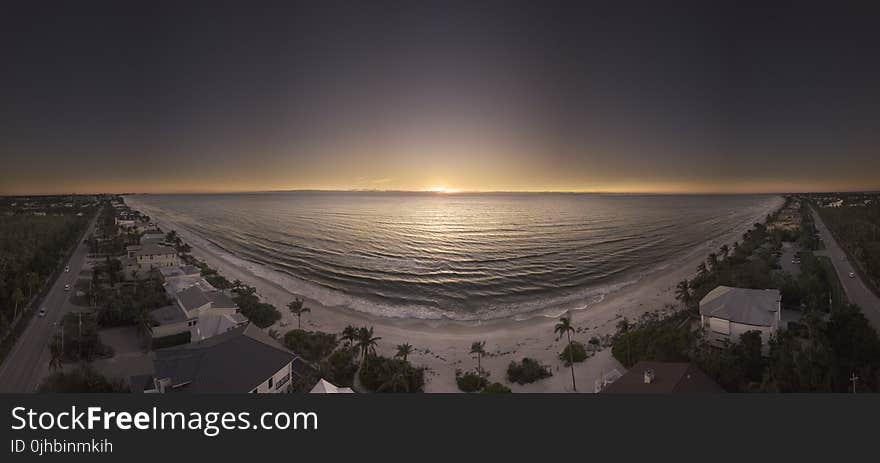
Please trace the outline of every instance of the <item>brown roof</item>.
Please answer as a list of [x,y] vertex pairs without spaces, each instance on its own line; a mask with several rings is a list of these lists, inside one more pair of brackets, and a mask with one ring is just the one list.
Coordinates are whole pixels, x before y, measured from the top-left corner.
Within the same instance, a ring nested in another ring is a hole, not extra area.
[[[683,362],[669,362],[641,361],[636,364],[625,374],[604,389],[602,393],[629,393],[636,394],[659,393],[720,393],[725,392],[716,382],[692,364]],[[654,379],[650,384],[644,382],[644,372],[649,369],[654,371]]]

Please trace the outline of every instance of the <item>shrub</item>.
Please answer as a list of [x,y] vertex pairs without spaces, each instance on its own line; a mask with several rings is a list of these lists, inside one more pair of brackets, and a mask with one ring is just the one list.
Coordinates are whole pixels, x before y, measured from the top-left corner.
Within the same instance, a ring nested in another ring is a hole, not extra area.
[[537,360],[526,357],[519,363],[514,361],[509,364],[507,371],[507,375],[508,381],[516,383],[521,385],[530,383],[552,376],[551,371],[546,367],[540,364]]
[[286,347],[310,362],[317,362],[331,354],[338,344],[335,334],[313,331],[307,331],[299,329],[294,329],[284,335],[283,342]]
[[120,380],[112,380],[105,377],[98,373],[91,366],[85,366],[68,372],[57,372],[52,374],[43,380],[38,389],[39,393],[118,393],[129,392],[129,388]]
[[354,382],[354,377],[357,371],[358,366],[356,361],[358,357],[356,351],[350,348],[342,348],[331,353],[319,366],[319,370],[322,377],[328,381],[338,386],[345,387],[351,387]]
[[241,313],[257,326],[261,328],[265,328],[272,325],[281,318],[281,314],[273,305],[266,303],[258,303],[247,308],[243,307],[241,309]]
[[460,390],[468,393],[477,392],[485,388],[488,384],[487,378],[475,371],[469,371],[463,374],[460,370],[456,370],[456,382]]
[[368,389],[377,392],[421,392],[424,387],[424,368],[415,368],[407,361],[374,355],[368,355],[362,364],[359,376],[361,384]]
[[483,389],[482,393],[510,393],[512,392],[510,388],[498,382],[495,382],[490,384]]
[[577,363],[583,362],[587,357],[586,349],[583,344],[575,341],[574,341],[569,345],[567,345],[559,355],[559,359],[565,363],[565,366],[570,366],[572,362]]

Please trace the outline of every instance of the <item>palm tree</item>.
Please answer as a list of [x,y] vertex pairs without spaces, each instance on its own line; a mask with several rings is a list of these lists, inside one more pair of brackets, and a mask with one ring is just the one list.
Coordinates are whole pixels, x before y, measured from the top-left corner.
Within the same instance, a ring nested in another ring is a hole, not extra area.
[[396,393],[397,392],[409,392],[409,383],[406,370],[406,365],[396,362],[394,362],[391,366],[385,369],[381,374],[381,384],[376,390],[376,392],[381,392],[388,391]]
[[677,284],[675,292],[675,298],[680,301],[686,308],[690,303],[692,298],[690,290],[690,286],[688,280],[682,280]]
[[713,252],[708,255],[707,260],[708,267],[710,271],[714,271],[716,268],[718,264],[718,258],[717,254]]
[[413,346],[407,343],[403,344],[397,345],[397,353],[395,354],[395,358],[400,358],[404,361],[407,361],[407,356],[413,352]]
[[353,344],[357,340],[358,334],[358,329],[351,325],[347,325],[343,330],[341,336],[341,340],[345,342],[349,346]]
[[485,341],[478,341],[471,344],[470,354],[476,356],[478,364],[477,370],[482,375],[481,360],[482,356],[485,355]]
[[575,331],[575,328],[571,325],[570,314],[569,316],[560,318],[560,321],[554,326],[554,331],[557,335],[557,342],[564,333],[567,336],[568,342],[569,359],[571,371],[573,390],[577,392],[574,371],[573,350],[571,338],[571,333]]
[[727,244],[724,244],[720,247],[720,251],[722,255],[725,259],[727,258],[730,251],[730,249]]
[[373,327],[366,328],[365,326],[357,330],[357,347],[362,353],[362,361],[365,360],[368,353],[375,354],[375,349],[377,342],[382,337],[375,337]]
[[707,268],[706,263],[702,262],[698,265],[697,269],[698,275],[703,276],[708,273],[708,269]]
[[309,308],[303,306],[303,300],[299,298],[294,299],[296,300],[291,301],[288,305],[290,312],[297,316],[298,322],[298,329],[301,329],[301,317],[303,313],[310,312]]

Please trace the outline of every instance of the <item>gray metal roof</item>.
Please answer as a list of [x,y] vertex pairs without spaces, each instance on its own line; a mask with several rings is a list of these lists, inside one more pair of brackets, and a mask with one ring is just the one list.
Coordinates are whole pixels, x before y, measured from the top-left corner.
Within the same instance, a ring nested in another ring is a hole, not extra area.
[[230,298],[221,292],[217,291],[209,291],[204,293],[205,295],[211,303],[213,308],[238,308],[237,304]]
[[210,302],[205,292],[203,292],[198,286],[192,286],[177,293],[176,296],[183,308],[188,311],[202,306]]
[[773,289],[749,289],[724,286],[718,286],[707,294],[700,302],[700,311],[701,315],[719,318],[738,323],[756,326],[772,326],[776,318],[776,313],[780,310],[779,305],[781,298],[780,291]]
[[297,357],[257,327],[249,324],[228,331],[200,342],[167,348],[155,351],[155,375],[157,379],[170,378],[173,386],[166,392],[227,393],[248,393]]
[[161,325],[165,324],[169,324],[182,321],[187,320],[187,315],[178,305],[169,305],[151,311],[150,314],[154,321],[155,321]]
[[133,257],[153,255],[161,255],[176,254],[176,250],[174,248],[153,243],[154,242],[149,241],[141,245],[139,249],[133,251],[132,255]]

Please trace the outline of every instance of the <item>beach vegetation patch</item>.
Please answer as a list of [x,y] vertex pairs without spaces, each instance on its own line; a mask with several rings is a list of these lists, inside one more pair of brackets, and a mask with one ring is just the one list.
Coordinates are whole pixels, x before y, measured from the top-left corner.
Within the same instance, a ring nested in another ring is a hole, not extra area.
[[361,364],[359,378],[361,385],[371,391],[377,392],[408,393],[422,392],[424,387],[424,367],[415,367],[407,361],[400,359],[394,359],[369,353]]
[[510,393],[512,392],[510,388],[498,382],[494,382],[485,387],[482,391],[482,393]]
[[60,371],[52,374],[45,378],[38,388],[38,392],[43,393],[125,393],[129,392],[128,386],[121,380],[108,379],[99,373],[90,366],[85,365],[81,367],[70,371]]
[[478,392],[487,387],[489,383],[488,379],[484,375],[477,371],[472,370],[463,373],[461,370],[456,370],[456,383],[461,391],[469,393]]
[[335,334],[327,333],[316,331],[307,331],[299,329],[294,329],[284,335],[283,342],[286,347],[306,360],[313,362],[318,362],[332,353],[339,343]]
[[549,368],[541,364],[536,360],[525,356],[520,362],[512,361],[509,365],[507,371],[507,377],[508,381],[522,385],[532,383],[553,376]]
[[318,368],[321,377],[334,384],[343,387],[352,387],[358,367],[357,360],[359,355],[353,348],[341,348],[332,352],[326,359],[319,363]]
[[559,359],[565,363],[565,366],[570,366],[572,362],[577,363],[583,362],[588,356],[585,346],[581,343],[574,340],[571,344],[567,345],[559,355]]

